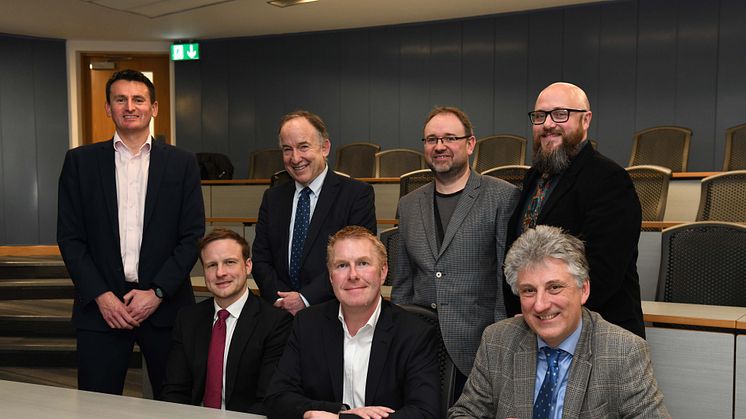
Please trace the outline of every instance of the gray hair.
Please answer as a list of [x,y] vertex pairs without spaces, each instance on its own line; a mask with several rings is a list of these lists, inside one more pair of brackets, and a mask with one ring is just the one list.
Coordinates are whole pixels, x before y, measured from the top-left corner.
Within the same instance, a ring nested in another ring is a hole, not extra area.
[[588,273],[589,269],[587,260],[585,256],[585,247],[581,240],[569,234],[564,233],[561,228],[543,225],[539,225],[534,229],[529,229],[514,242],[506,256],[504,264],[504,271],[506,279],[514,294],[518,295],[517,281],[519,273],[525,269],[534,267],[543,263],[548,259],[557,259],[563,261],[567,266],[568,272],[576,281],[579,288],[583,287],[584,281],[589,279]]

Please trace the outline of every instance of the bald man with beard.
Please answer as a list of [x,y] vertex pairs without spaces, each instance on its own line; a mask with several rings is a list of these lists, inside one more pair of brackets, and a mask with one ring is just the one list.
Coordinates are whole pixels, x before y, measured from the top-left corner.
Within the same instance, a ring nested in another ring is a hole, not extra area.
[[[538,225],[549,225],[559,227],[584,241],[590,268],[590,281],[595,290],[584,306],[601,314],[603,318],[640,336],[645,337],[640,297],[639,277],[636,268],[641,221],[641,206],[630,177],[621,166],[597,152],[586,139],[593,115],[588,98],[582,89],[570,83],[558,82],[550,85],[539,94],[534,109],[528,115],[533,127],[533,163],[523,182],[523,190],[518,204],[509,224],[508,239],[509,245],[525,231]],[[504,292],[508,314],[513,315],[521,312],[517,299],[506,286]]]

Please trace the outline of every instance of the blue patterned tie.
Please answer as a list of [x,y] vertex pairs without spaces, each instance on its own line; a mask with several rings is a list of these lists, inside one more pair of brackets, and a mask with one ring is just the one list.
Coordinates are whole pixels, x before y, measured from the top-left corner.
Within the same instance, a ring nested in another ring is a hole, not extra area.
[[554,399],[558,389],[559,384],[558,380],[559,376],[559,359],[562,349],[554,349],[547,347],[543,347],[542,350],[544,352],[547,363],[547,369],[545,377],[534,404],[533,413],[533,419],[547,419],[552,417],[556,406]]
[[291,252],[291,256],[289,266],[289,273],[291,285],[295,291],[300,290],[299,272],[301,259],[304,245],[308,230],[310,214],[310,200],[309,196],[311,192],[310,187],[305,187],[300,193],[296,211],[293,232]]

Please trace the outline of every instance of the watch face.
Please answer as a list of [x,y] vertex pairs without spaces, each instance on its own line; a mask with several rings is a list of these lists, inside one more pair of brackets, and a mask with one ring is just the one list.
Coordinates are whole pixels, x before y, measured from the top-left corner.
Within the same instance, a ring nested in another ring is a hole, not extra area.
[[164,296],[164,294],[161,288],[157,287],[154,288],[155,293],[158,298],[163,298]]

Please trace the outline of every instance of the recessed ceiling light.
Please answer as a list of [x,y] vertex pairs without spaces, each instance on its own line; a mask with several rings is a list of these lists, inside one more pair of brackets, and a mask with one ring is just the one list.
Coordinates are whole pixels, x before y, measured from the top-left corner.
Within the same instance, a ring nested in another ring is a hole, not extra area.
[[318,1],[319,0],[271,0],[273,1],[268,1],[267,3],[281,8],[298,5],[306,3],[310,3]]

